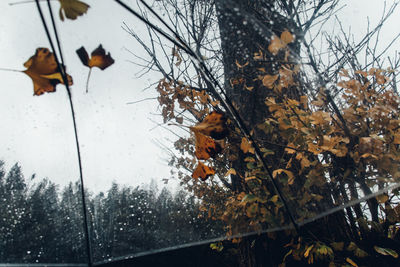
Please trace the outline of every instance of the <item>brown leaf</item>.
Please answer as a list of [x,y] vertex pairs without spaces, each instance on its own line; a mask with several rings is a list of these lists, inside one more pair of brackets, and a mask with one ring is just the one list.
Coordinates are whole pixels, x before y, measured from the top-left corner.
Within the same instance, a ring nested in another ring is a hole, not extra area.
[[177,123],[182,124],[183,122],[183,117],[176,117],[175,120]]
[[74,20],[79,16],[85,14],[90,6],[85,3],[78,0],[59,0],[61,6],[60,8],[59,15],[61,20],[64,21],[64,15],[65,13],[65,17],[69,19]]
[[[22,72],[26,74],[32,79],[34,87],[34,95],[40,95],[46,92],[56,92],[55,86],[60,83],[64,84],[63,83],[63,79],[61,74],[58,69],[56,61],[53,53],[46,48],[37,48],[35,54],[23,64],[28,69]],[[72,77],[67,74],[68,84],[72,86]]]
[[201,134],[209,136],[217,140],[218,140],[222,139],[226,137],[228,133],[228,130],[226,126],[226,119],[223,114],[213,111],[203,119],[204,120],[195,126],[189,128],[195,133],[197,132],[201,133]]
[[268,88],[272,89],[276,80],[277,80],[278,76],[279,75],[265,75],[262,80],[263,85]]
[[250,87],[245,84],[244,87],[246,90],[251,91],[254,89],[254,86],[250,86]]
[[199,132],[195,132],[195,143],[196,141],[195,150],[195,155],[198,159],[202,160],[206,160],[210,158],[210,157],[214,158],[217,154],[221,152],[222,149],[220,145],[214,140],[210,137],[203,134]]
[[274,55],[277,55],[280,49],[284,48],[286,45],[278,36],[274,35],[273,36],[271,39],[271,41],[268,47],[269,52]]
[[225,173],[224,177],[225,176],[226,177],[230,175],[236,175],[237,174],[235,169],[231,168]]
[[254,148],[251,143],[246,139],[248,138],[243,137],[241,143],[240,147],[241,149],[244,153],[250,153],[254,154],[255,153]]
[[204,181],[210,176],[214,175],[215,174],[215,170],[212,168],[207,166],[203,163],[202,162],[198,162],[198,164],[195,170],[193,171],[192,178],[198,179],[199,178]]
[[380,254],[387,256],[391,256],[395,258],[398,258],[398,254],[397,252],[393,250],[388,248],[384,248],[376,246],[374,246],[375,251],[379,253]]
[[285,30],[286,31],[282,32],[281,37],[282,42],[286,45],[294,41],[294,37],[289,31]]
[[346,258],[346,262],[348,262],[351,266],[358,267],[358,266],[353,260],[348,257]]
[[181,64],[183,60],[179,53],[179,48],[177,48],[173,47],[172,50],[172,54],[175,58],[176,56],[177,62],[174,64],[178,67]]
[[248,61],[246,62],[242,65],[237,61],[239,60],[236,60],[235,63],[238,69],[241,69],[247,66],[248,64],[249,66],[249,62]]
[[77,50],[76,51],[82,63],[90,68],[95,67],[99,67],[102,71],[114,63],[114,59],[111,57],[110,53],[106,54],[105,50],[103,49],[101,43],[98,48],[97,48],[91,53],[91,57],[90,60],[86,50],[83,46]]
[[225,117],[220,113],[214,111],[205,117],[201,123],[189,128],[194,132],[195,136],[195,155],[198,159],[205,160],[211,157],[213,158],[222,151],[221,145],[213,139],[222,139],[227,136],[228,131],[226,125],[225,126],[226,121]]

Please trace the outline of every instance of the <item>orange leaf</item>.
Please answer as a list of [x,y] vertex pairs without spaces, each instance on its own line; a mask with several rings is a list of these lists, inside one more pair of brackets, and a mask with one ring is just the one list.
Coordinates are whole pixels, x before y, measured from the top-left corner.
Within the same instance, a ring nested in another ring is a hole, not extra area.
[[195,155],[198,159],[202,160],[206,160],[210,158],[210,157],[214,158],[217,154],[221,152],[222,149],[220,145],[214,140],[210,137],[203,134],[199,132],[195,132],[195,143],[196,141],[195,150]]
[[77,50],[76,51],[82,63],[90,68],[95,67],[99,67],[102,71],[114,63],[114,59],[111,57],[110,53],[106,54],[105,50],[103,49],[101,43],[98,48],[97,48],[91,53],[91,57],[90,60],[86,50],[83,46]]
[[300,96],[300,102],[305,109],[309,108],[308,107],[308,97],[304,95],[302,96]]
[[396,144],[400,144],[400,133],[396,133],[395,132],[394,137],[393,143]]
[[231,168],[225,173],[227,174],[223,175],[226,177],[230,175],[236,175],[237,174],[235,169]]
[[269,53],[270,51],[273,55],[277,55],[280,49],[284,48],[286,45],[278,36],[274,35],[273,36],[271,39],[270,45],[268,47]]
[[374,159],[379,159],[377,156],[370,153],[365,153],[363,154],[362,154],[360,158],[366,158],[370,157]]
[[239,60],[236,60],[235,63],[238,69],[240,69],[245,67],[250,64],[249,63],[248,61],[246,62],[242,65],[237,61]]
[[293,71],[284,67],[283,67],[279,70],[280,80],[280,84],[283,88],[287,88],[289,86],[293,84]]
[[[37,48],[34,56],[24,63],[24,66],[28,69],[22,72],[26,74],[32,79],[34,87],[34,95],[40,95],[46,92],[56,92],[55,86],[60,83],[64,84],[63,83],[63,79],[61,74],[58,69],[56,61],[53,53],[46,48]],[[67,75],[68,83],[70,85],[72,85],[72,80],[71,76]]]
[[262,60],[263,58],[263,53],[260,49],[258,52],[254,53],[254,57],[253,55],[254,60]]
[[244,137],[243,136],[240,147],[243,152],[246,153],[250,153],[254,154],[255,153],[254,148],[250,142]]
[[262,80],[263,85],[268,88],[272,89],[274,84],[278,77],[278,75],[265,75]]
[[348,257],[346,258],[346,262],[348,262],[351,266],[358,267],[358,266],[353,260]]
[[218,139],[216,140],[225,138],[228,132],[226,125],[226,118],[220,113],[213,111],[203,119],[204,120],[195,126],[189,128],[194,132],[196,141],[195,150],[195,156],[199,159],[205,160],[215,156],[220,153],[222,149],[219,143],[216,142],[213,138]]
[[249,91],[252,91],[254,88],[254,86],[252,86],[250,87],[245,84],[244,87],[246,89]]
[[293,148],[296,146],[292,143],[289,143],[285,149],[285,152],[289,154],[293,154],[296,153],[296,150],[292,149]]
[[315,125],[322,125],[327,123],[331,121],[331,118],[329,113],[321,111],[317,111],[313,113],[309,116],[311,120],[311,122]]
[[212,168],[207,166],[203,163],[202,162],[198,162],[198,164],[195,170],[193,171],[192,178],[198,179],[199,178],[204,181],[210,176],[214,175],[215,174],[215,170]]
[[223,114],[213,111],[204,118],[203,121],[196,125],[197,126],[190,127],[191,130],[196,133],[197,132],[211,137],[218,140],[222,139],[226,137],[228,133],[228,130],[226,126],[226,119]]
[[286,45],[294,41],[294,37],[289,31],[285,30],[286,31],[282,32],[281,37],[282,42]]

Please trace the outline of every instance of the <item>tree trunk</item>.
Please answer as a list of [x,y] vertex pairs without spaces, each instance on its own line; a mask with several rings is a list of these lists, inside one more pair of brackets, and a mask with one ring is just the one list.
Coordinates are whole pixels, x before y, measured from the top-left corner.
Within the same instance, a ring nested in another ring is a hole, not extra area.
[[[259,78],[259,68],[263,68],[267,71],[263,75],[268,74],[273,75],[283,66],[277,62],[282,55],[276,55],[268,54],[266,58],[262,63],[254,58],[254,54],[261,50],[265,53],[269,53],[267,49],[273,34],[280,36],[283,31],[288,30],[295,34],[300,32],[294,21],[279,14],[273,8],[273,1],[264,0],[248,1],[241,0],[227,1],[221,0],[216,2],[216,6],[220,31],[225,78],[225,89],[228,97],[238,111],[247,128],[252,131],[256,141],[262,146],[266,146],[264,142],[270,140],[271,136],[267,136],[264,132],[256,127],[271,115],[265,103],[265,99],[270,96],[271,91],[265,88]],[[340,212],[312,223],[310,228],[322,240],[348,240],[355,234],[345,217],[345,212]],[[265,264],[265,253],[282,253],[282,249],[288,240],[284,238],[279,238],[273,241],[275,249],[270,246],[271,240],[262,240],[263,246],[258,246],[254,250],[251,245],[253,238],[245,238],[239,248],[241,265],[246,267],[259,266],[269,266],[274,263]],[[231,176],[233,189],[238,192],[246,191],[244,183],[240,176],[244,177],[246,167],[243,162],[245,155],[240,149],[237,161],[232,162],[232,166],[239,175]],[[279,164],[279,160],[284,156],[284,147],[275,146],[274,149],[276,162],[268,162],[273,170]],[[295,99],[304,94],[301,86],[289,87],[284,94]],[[299,58],[300,48],[299,39],[290,45],[292,55],[289,57],[293,59]],[[293,192],[294,197],[299,193],[303,186],[305,178],[295,178],[300,184],[292,187],[299,192]],[[306,235],[311,232],[304,230]],[[273,190],[271,184],[268,189]]]

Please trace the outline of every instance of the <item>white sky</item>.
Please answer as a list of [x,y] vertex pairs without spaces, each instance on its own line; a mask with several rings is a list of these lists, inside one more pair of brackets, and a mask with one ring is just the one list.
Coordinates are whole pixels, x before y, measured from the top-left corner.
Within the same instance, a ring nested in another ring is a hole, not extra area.
[[[149,83],[157,81],[161,76],[153,75],[149,81],[145,79],[137,80],[134,74],[141,69],[126,60],[135,60],[123,47],[138,52],[138,46],[133,38],[120,28],[124,21],[136,30],[143,28],[142,24],[112,1],[91,1],[86,1],[91,7],[87,14],[73,21],[69,20],[61,22],[58,16],[58,3],[53,1],[53,12],[55,13],[68,73],[73,77],[74,83],[71,90],[76,111],[79,139],[80,139],[85,183],[88,188],[95,191],[108,189],[113,179],[119,183],[136,185],[154,178],[158,180],[169,177],[169,169],[163,159],[168,159],[167,155],[153,143],[152,139],[163,139],[165,132],[159,127],[149,133],[154,124],[148,120],[151,112],[157,113],[157,101],[148,101],[128,106],[128,102],[156,96],[155,89],[143,90]],[[1,119],[0,144],[0,158],[6,162],[8,167],[19,161],[27,177],[36,172],[38,177],[48,177],[57,183],[64,184],[79,177],[71,115],[66,92],[62,85],[57,85],[57,92],[34,97],[31,78],[22,73],[0,71],[1,89],[0,106]],[[23,63],[34,54],[37,47],[50,47],[37,11],[35,3],[8,6],[9,1],[0,1],[0,67],[24,70]],[[83,45],[89,53],[100,44],[115,58],[115,63],[103,72],[97,68],[93,69],[89,86],[89,94],[84,93],[88,68],[82,65],[75,51]],[[42,4],[43,10],[47,13],[46,5]]]
[[[72,89],[82,155],[85,184],[92,191],[107,190],[113,180],[123,184],[137,185],[149,182],[152,177],[158,181],[170,176],[165,160],[169,156],[153,143],[154,139],[164,140],[169,134],[160,127],[149,131],[154,125],[148,118],[151,112],[157,113],[157,101],[148,101],[128,106],[128,102],[156,96],[156,92],[152,88],[142,93],[143,88],[162,77],[154,74],[139,80],[133,75],[141,69],[126,60],[135,60],[124,47],[143,55],[134,38],[121,29],[124,21],[138,33],[146,34],[143,24],[112,1],[85,0],[91,7],[87,14],[73,21],[69,20],[61,22],[58,16],[59,3],[52,1],[61,40],[68,73],[74,78]],[[61,85],[57,85],[57,92],[34,97],[32,81],[29,77],[22,73],[0,71],[0,120],[1,124],[0,137],[0,159],[5,161],[8,168],[17,161],[22,165],[24,173],[27,177],[34,173],[39,177],[48,177],[62,185],[79,178],[71,116],[65,88]],[[0,68],[24,69],[23,63],[34,54],[36,47],[50,47],[37,11],[35,3],[10,6],[7,0],[0,2]],[[354,0],[342,2],[348,5],[340,15],[344,25],[351,26],[356,36],[366,31],[366,17],[370,16],[372,25],[377,21],[383,9],[383,0]],[[101,43],[115,60],[115,64],[104,71],[95,68],[92,72],[88,94],[84,93],[88,68],[82,65],[75,51],[83,45],[89,53]],[[382,44],[387,44],[400,30],[398,24],[399,10],[397,10],[382,37]],[[124,1],[135,6],[135,1]],[[42,4],[43,9],[47,15],[46,5]]]

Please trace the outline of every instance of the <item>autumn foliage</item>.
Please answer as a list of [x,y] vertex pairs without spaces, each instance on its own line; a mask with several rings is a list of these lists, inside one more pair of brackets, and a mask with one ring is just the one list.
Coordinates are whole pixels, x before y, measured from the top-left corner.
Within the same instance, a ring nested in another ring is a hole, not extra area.
[[[26,74],[32,79],[34,88],[34,95],[41,95],[47,92],[56,92],[55,86],[60,83],[63,83],[63,78],[58,67],[53,53],[46,48],[37,48],[35,54],[26,61],[23,65],[28,69],[22,72]],[[67,75],[69,85],[72,85],[72,80],[71,76]]]
[[114,63],[114,59],[111,57],[110,53],[106,54],[106,53],[101,44],[91,53],[91,55],[90,59],[86,50],[83,46],[76,51],[83,65],[84,65],[90,68],[97,67],[103,70],[107,68]]
[[[345,70],[340,71],[340,81],[329,89],[321,87],[318,94],[312,96],[288,93],[298,86],[301,66],[290,62],[290,50],[288,46],[295,38],[290,32],[284,30],[279,37],[274,35],[267,47],[254,53],[254,61],[262,62],[268,54],[279,57],[283,62],[274,73],[258,67],[258,79],[251,82],[267,92],[265,100],[265,117],[263,122],[250,129],[271,172],[271,177],[255,155],[254,144],[247,139],[235,124],[231,114],[209,113],[214,107],[224,110],[208,91],[196,90],[181,82],[161,80],[157,89],[160,94],[159,99],[165,121],[176,119],[174,111],[177,107],[188,110],[201,122],[191,128],[195,138],[180,139],[174,144],[182,153],[182,158],[171,161],[178,168],[192,169],[192,179],[180,172],[181,181],[202,200],[203,208],[209,211],[210,218],[224,221],[229,235],[291,224],[282,201],[271,185],[271,179],[275,180],[282,189],[296,220],[300,223],[328,210],[347,203],[349,200],[371,195],[376,190],[399,182],[400,142],[400,99],[389,85],[391,69]],[[300,260],[304,259],[310,264],[316,261],[331,261],[339,251],[334,240],[330,243],[318,242],[306,242],[299,240],[287,246],[291,249],[282,261],[290,257]],[[384,195],[367,202],[374,223],[379,223],[378,209],[384,210],[386,215],[384,222],[392,224],[400,219],[400,206]],[[209,130],[214,129],[213,124],[218,119],[210,120],[212,114],[227,118],[227,129],[221,137],[224,142],[221,147]],[[356,245],[348,250],[353,255],[342,259],[348,264],[356,266],[357,257],[366,257],[362,249]],[[251,92],[254,88],[243,76],[230,80],[231,86],[242,86],[244,90]],[[244,71],[252,64],[235,61],[237,68]],[[229,180],[238,182],[240,190],[233,190]],[[369,224],[365,217],[358,217],[359,224]],[[199,162],[196,167],[196,160],[207,160],[209,166]],[[332,88],[340,94],[335,97],[331,95]],[[390,249],[392,257],[397,257],[396,252]],[[265,136],[263,141],[258,141],[257,136]],[[205,136],[201,129],[207,129]],[[202,181],[193,180],[200,177]]]
[[[358,266],[357,261],[374,254],[398,258],[398,254],[393,247],[369,246],[364,241],[371,235],[378,236],[385,245],[399,236],[398,224],[400,217],[399,190],[393,186],[400,182],[400,98],[392,86],[389,77],[395,70],[388,68],[343,69],[338,72],[339,81],[313,85],[315,94],[308,94],[303,90],[301,75],[305,76],[304,68],[293,59],[290,47],[297,37],[288,30],[282,30],[280,34],[274,33],[267,44],[255,51],[245,63],[234,59],[234,64],[241,74],[225,81],[232,88],[242,90],[246,95],[257,96],[255,91],[262,92],[261,106],[255,107],[257,114],[263,114],[261,120],[252,120],[251,115],[240,113],[240,103],[231,102],[227,97],[220,103],[222,95],[217,95],[210,80],[203,78],[207,74],[199,72],[196,78],[205,80],[204,84],[207,88],[191,86],[190,81],[175,80],[165,73],[157,86],[158,98],[164,123],[174,121],[180,127],[189,124],[190,134],[177,140],[174,145],[181,155],[172,157],[170,164],[178,170],[177,175],[183,186],[201,201],[201,209],[211,219],[223,222],[228,236],[274,228],[280,228],[309,223],[322,214],[328,215],[333,210],[343,210],[348,203],[353,203],[346,211],[345,223],[349,225],[349,236],[358,237],[360,245],[348,240],[337,240],[336,236],[326,237],[322,240],[295,238],[285,245],[287,253],[282,260],[283,267],[287,259],[306,262],[311,265],[317,261],[328,262],[331,267],[337,263]],[[55,86],[64,81],[54,56],[47,48],[38,48],[35,54],[24,65],[26,74],[33,80],[35,96],[55,91]],[[89,68],[97,67],[103,70],[114,63],[114,59],[100,45],[89,55],[83,46],[76,51],[82,63]],[[60,0],[60,18],[75,19],[87,12],[89,5],[77,0]],[[175,46],[172,50],[173,68],[184,68],[185,57]],[[357,200],[364,197],[368,217]],[[252,123],[240,119],[245,114]],[[265,63],[277,60],[273,67]],[[214,249],[221,250],[221,245],[214,245]],[[241,238],[234,238],[233,242],[239,242]],[[73,80],[67,75],[70,86]]]
[[59,0],[60,4],[60,8],[59,13],[60,18],[63,22],[65,17],[69,19],[73,20],[77,19],[78,16],[81,16],[86,13],[88,9],[90,6],[87,4],[81,1],[77,0]]

